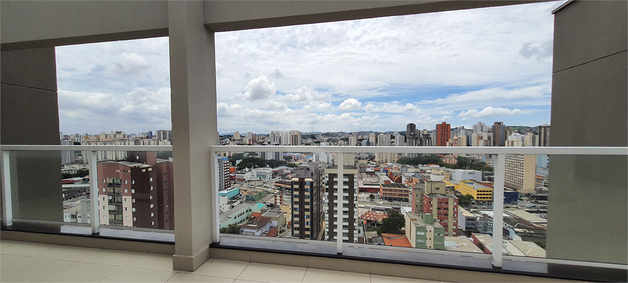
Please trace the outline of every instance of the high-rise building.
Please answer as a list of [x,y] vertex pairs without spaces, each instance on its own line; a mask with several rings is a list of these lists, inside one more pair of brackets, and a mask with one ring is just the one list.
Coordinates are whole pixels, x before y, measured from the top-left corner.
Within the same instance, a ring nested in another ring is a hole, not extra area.
[[226,190],[230,188],[231,187],[230,174],[230,163],[228,158],[224,157],[219,157],[218,160],[218,174],[219,190]]
[[168,141],[172,142],[172,131],[170,130],[157,130],[155,134],[156,139],[159,141]]
[[520,193],[535,193],[535,175],[536,159],[535,155],[510,154],[505,156],[505,175],[504,186],[515,190]]
[[487,132],[489,131],[489,127],[485,124],[483,122],[479,122],[475,125],[473,125],[473,133],[480,133]]
[[419,145],[418,134],[416,126],[414,123],[408,123],[406,129],[406,144],[409,146],[415,146]]
[[538,139],[538,146],[549,146],[550,140],[550,126],[548,125],[541,125],[537,128],[539,128]]
[[493,146],[505,146],[506,136],[506,130],[505,125],[501,122],[495,122],[492,128],[493,142]]
[[352,133],[349,137],[349,143],[348,141],[349,145],[348,143],[349,146],[354,146],[358,145],[358,140],[357,133]]
[[292,236],[296,238],[305,239],[321,240],[325,231],[324,219],[325,213],[323,207],[323,188],[321,184],[322,174],[317,162],[303,163],[297,167],[297,177],[291,179],[292,204],[291,208],[292,212]]
[[156,159],[156,152],[128,152],[128,161],[114,161],[98,162],[98,171],[100,223],[105,225],[135,227],[157,229],[174,229],[174,197],[172,177],[173,167],[172,161],[168,160]]
[[[73,163],[74,159],[74,151],[62,151],[61,154],[61,164],[69,164]],[[74,143],[72,140],[68,139],[62,139],[60,142],[61,145],[73,145]]]
[[436,142],[436,146],[446,146],[448,141],[449,141],[451,132],[451,125],[446,123],[447,122],[442,122],[441,124],[437,124],[436,127],[436,134],[437,138]]
[[369,146],[373,146],[377,145],[377,135],[374,133],[370,133],[369,136],[368,140],[369,142]]
[[404,140],[404,136],[398,133],[395,133],[395,146],[404,146],[405,144]]
[[434,140],[432,137],[432,133],[426,129],[423,129],[420,133],[420,138],[419,136],[420,141],[420,145],[425,146],[434,146]]
[[346,242],[357,242],[358,238],[358,212],[357,205],[358,169],[355,163],[355,155],[349,154],[343,154],[344,161],[343,172],[343,186],[340,197],[337,192],[338,174],[338,169],[337,158],[334,158],[335,166],[325,169],[325,173],[328,177],[327,202],[327,214],[328,220],[325,226],[326,235],[326,239],[330,241],[335,241],[338,233],[336,224],[337,220],[335,215],[339,215],[336,202],[342,199],[344,208],[342,212],[342,239]]
[[290,138],[290,145],[301,145],[301,133],[298,131],[291,131]]

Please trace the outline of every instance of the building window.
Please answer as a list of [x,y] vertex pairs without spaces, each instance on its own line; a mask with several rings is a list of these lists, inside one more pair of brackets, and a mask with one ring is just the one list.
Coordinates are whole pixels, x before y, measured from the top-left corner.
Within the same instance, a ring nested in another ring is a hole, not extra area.
[[131,189],[131,193],[135,193],[135,190],[133,189]]
[[128,221],[129,220],[128,217],[129,216],[125,217],[125,220]]
[[134,180],[132,180],[132,184],[135,184]]
[[133,221],[136,221],[136,217],[133,217]]
[[150,197],[151,201],[153,198],[153,196],[151,194]]
[[[153,186],[152,187],[151,185],[150,190],[153,191]],[[151,180],[152,182],[152,177]]]
[[124,193],[128,193],[128,189],[124,189]]
[[128,207],[125,207],[124,210],[126,213],[128,211]]
[[132,203],[135,203],[135,198],[133,198],[132,201]]
[[127,184],[128,184],[128,180],[124,180],[124,183]]
[[104,191],[102,192],[106,192],[106,188],[101,189]]
[[151,213],[151,217],[154,217],[154,213]]
[[155,222],[153,220],[151,223],[151,226],[154,226],[155,224]]
[[132,208],[132,212],[136,212],[136,209],[134,208]]
[[155,206],[152,204],[150,204],[150,208],[153,208]]
[[152,176],[149,180],[149,182],[152,182],[153,180]]

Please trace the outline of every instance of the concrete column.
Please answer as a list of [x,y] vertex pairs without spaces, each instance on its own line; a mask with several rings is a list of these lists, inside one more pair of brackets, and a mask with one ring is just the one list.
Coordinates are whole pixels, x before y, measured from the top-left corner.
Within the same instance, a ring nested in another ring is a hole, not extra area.
[[[1,51],[0,134],[1,143],[5,145],[60,145],[55,52],[54,47],[46,48],[9,51]],[[63,207],[60,170],[61,158],[61,152],[17,152],[13,154],[12,174],[12,201],[14,218],[34,220],[63,221]]]
[[[627,146],[628,131],[627,67],[627,1],[574,1],[555,12],[554,53],[550,146]],[[627,264],[627,222],[627,156],[550,156],[547,246],[547,257],[552,258],[605,262]]]
[[218,200],[212,200],[210,174],[213,165],[208,145],[217,143],[217,122],[214,32],[206,28],[203,23],[203,1],[169,1],[168,6],[169,28],[172,118],[173,136],[174,178],[174,189],[176,222],[175,237],[176,243],[173,261],[174,269],[179,270],[193,271],[209,258],[209,245],[212,240],[212,204]]

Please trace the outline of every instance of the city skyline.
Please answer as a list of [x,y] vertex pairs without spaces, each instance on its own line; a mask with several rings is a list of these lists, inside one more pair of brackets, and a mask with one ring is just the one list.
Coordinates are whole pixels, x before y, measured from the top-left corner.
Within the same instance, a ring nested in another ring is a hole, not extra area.
[[[472,126],[471,121],[476,119],[502,121],[506,124],[535,126],[549,123],[553,24],[551,10],[561,3],[542,3],[438,13],[220,33],[216,34],[216,62],[218,131],[225,133],[237,131],[268,132],[275,130],[299,129],[304,132],[324,132],[389,131],[393,124],[400,129],[408,123],[414,123],[421,129],[445,121],[453,126]],[[57,47],[57,66],[61,131],[70,133],[95,132],[99,129],[117,129],[127,132],[142,132],[151,129],[170,129],[170,103],[168,37],[139,40]],[[517,37],[511,36],[511,30],[517,30]]]

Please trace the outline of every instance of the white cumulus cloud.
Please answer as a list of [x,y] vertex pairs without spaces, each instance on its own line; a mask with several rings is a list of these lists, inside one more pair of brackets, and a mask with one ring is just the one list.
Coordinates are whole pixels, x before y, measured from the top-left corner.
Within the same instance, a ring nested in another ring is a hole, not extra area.
[[357,99],[351,98],[349,99],[347,99],[344,101],[339,105],[339,109],[347,111],[354,110],[358,110],[361,106],[362,105]]
[[266,76],[262,75],[258,77],[253,79],[247,84],[245,92],[237,94],[236,97],[239,98],[252,101],[257,100],[261,100],[266,99],[272,95],[274,95],[277,89],[276,90],[275,84],[270,82]]

